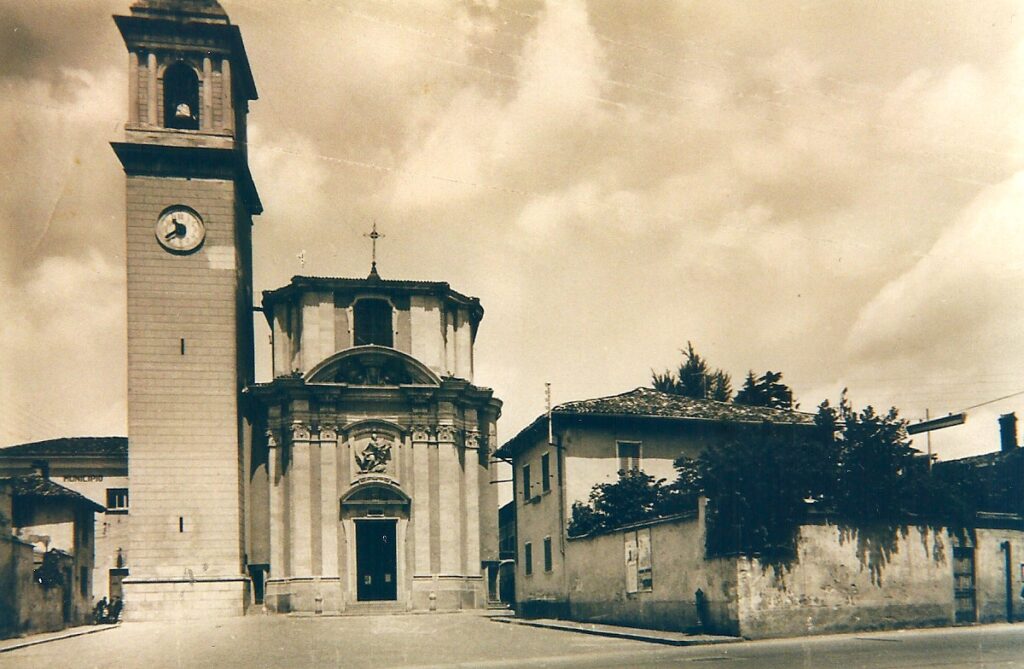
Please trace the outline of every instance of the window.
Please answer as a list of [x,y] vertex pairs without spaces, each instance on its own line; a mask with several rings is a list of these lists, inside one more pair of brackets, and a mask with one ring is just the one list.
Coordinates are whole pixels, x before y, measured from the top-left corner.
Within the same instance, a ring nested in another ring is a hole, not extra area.
[[641,447],[640,442],[617,442],[617,455],[619,462],[619,471],[626,472],[640,469]]
[[82,597],[87,598],[89,597],[89,568],[85,566],[80,566],[80,592]]
[[164,73],[164,127],[176,129],[190,129],[195,130],[199,128],[199,82],[198,77],[194,69],[184,62],[178,61],[167,68]]
[[532,563],[532,543],[527,541],[524,545],[524,571],[525,575],[529,576],[533,574]]
[[550,536],[544,538],[543,544],[544,556],[544,568],[545,572],[552,572],[552,541]]
[[372,344],[389,347],[393,347],[392,313],[391,305],[386,300],[376,299],[362,299],[355,303],[354,309],[355,331],[354,342],[355,346]]
[[541,472],[542,480],[541,478],[542,490],[544,492],[549,492],[551,488],[550,481],[550,453],[543,453],[541,460]]
[[128,488],[108,488],[106,491],[106,506],[108,512],[126,512],[128,509]]
[[530,465],[525,465],[522,469],[522,483],[524,500],[528,502],[531,498],[531,484]]

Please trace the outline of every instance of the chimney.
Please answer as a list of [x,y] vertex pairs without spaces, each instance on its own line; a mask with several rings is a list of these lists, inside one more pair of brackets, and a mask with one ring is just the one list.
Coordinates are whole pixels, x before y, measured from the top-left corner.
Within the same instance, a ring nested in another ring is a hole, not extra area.
[[1001,449],[1002,452],[1009,452],[1017,448],[1017,420],[1014,412],[1001,415],[999,418]]
[[49,466],[47,461],[43,460],[32,461],[30,466],[34,474],[42,478],[47,479],[49,478]]

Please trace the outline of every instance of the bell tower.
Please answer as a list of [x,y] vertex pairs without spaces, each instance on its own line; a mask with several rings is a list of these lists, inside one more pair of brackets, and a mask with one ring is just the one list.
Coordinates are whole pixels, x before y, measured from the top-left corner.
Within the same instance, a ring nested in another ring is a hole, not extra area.
[[250,430],[241,406],[241,390],[253,380],[251,218],[263,210],[247,164],[246,121],[249,101],[258,97],[240,33],[216,0],[136,0],[127,16],[114,16],[129,53],[129,107],[124,141],[111,144],[126,173],[128,380],[128,415],[131,541],[127,557],[129,576],[124,582],[126,616],[133,620],[203,615],[241,615],[250,599],[246,571],[243,473]]

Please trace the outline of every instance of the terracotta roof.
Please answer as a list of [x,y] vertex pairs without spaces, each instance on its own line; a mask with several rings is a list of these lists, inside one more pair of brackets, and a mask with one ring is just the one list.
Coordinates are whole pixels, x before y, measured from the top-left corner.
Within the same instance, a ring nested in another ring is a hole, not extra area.
[[15,457],[104,457],[127,458],[128,450],[128,439],[124,437],[71,437],[46,440],[0,448],[0,459]]
[[[747,406],[712,400],[690,398],[641,387],[624,393],[610,396],[564,403],[553,408],[552,415],[570,417],[661,419],[666,420],[759,424],[764,422],[809,426],[814,424],[815,414],[797,411]],[[499,449],[498,456],[509,455],[517,447],[517,442],[544,422],[546,416],[542,415]]]
[[14,497],[65,499],[75,504],[89,507],[92,511],[103,512],[105,508],[79,493],[38,475],[30,474],[0,480],[0,485],[6,485]]
[[761,423],[767,421],[786,424],[814,424],[814,414],[796,411],[739,405],[727,402],[691,398],[641,387],[625,393],[601,398],[564,403],[554,408],[553,413],[568,415],[576,414],[660,417],[725,422]]

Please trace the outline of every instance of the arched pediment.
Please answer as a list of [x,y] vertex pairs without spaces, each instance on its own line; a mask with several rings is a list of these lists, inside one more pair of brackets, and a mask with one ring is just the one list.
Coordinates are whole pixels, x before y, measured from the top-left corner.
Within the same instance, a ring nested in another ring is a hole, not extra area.
[[358,483],[348,490],[341,498],[341,505],[346,506],[388,506],[407,507],[411,502],[411,498],[395,484],[382,479],[373,479]]
[[391,348],[374,345],[366,345],[349,348],[332,355],[311,369],[305,376],[306,383],[342,383],[350,385],[369,386],[425,385],[440,385],[440,378],[423,364],[409,355]]

